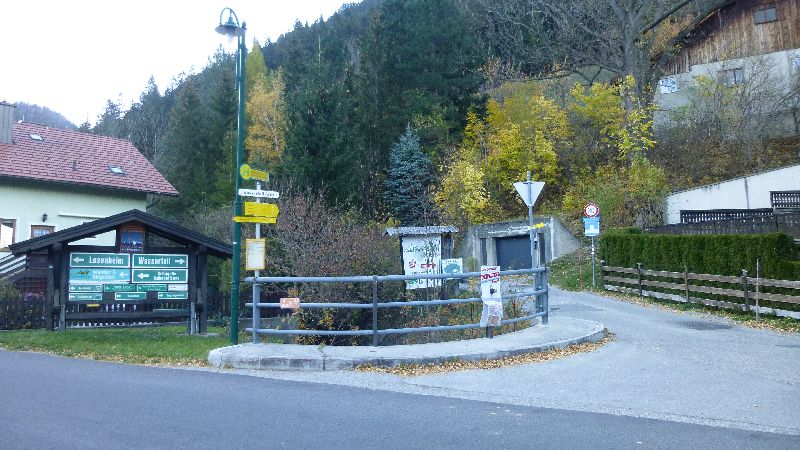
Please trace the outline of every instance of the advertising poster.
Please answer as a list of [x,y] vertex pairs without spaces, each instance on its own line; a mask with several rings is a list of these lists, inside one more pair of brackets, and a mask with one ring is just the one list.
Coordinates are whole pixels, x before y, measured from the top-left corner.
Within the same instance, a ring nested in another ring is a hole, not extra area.
[[[402,251],[402,256],[405,275],[432,274],[440,274],[441,252],[441,236],[437,235],[429,235],[427,236],[403,236],[401,241]],[[406,280],[406,289],[418,289],[432,287],[437,287],[441,285],[441,280]]]

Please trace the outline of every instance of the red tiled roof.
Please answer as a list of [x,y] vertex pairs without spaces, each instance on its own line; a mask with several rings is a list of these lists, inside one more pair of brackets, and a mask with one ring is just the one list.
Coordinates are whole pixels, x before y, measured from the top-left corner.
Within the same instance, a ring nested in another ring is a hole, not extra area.
[[[0,177],[9,177],[84,185],[178,196],[178,192],[129,141],[120,139],[60,129],[34,124],[21,122],[13,124],[13,144],[0,144]],[[108,166],[117,166],[124,170],[124,175],[113,174]],[[30,134],[39,134],[43,140],[31,139]]]

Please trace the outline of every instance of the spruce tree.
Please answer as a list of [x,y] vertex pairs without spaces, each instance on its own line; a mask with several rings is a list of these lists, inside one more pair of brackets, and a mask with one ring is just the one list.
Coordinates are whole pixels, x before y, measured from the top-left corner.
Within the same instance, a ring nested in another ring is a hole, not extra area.
[[414,226],[427,225],[432,213],[432,204],[428,189],[433,180],[430,160],[420,149],[419,138],[409,125],[406,131],[390,149],[388,175],[385,184],[384,200],[392,213],[404,226]]

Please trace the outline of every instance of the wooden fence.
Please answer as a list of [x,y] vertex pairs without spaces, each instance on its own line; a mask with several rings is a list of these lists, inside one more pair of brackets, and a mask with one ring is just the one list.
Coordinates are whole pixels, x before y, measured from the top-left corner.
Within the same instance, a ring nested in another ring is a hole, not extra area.
[[800,281],[776,280],[750,277],[744,269],[741,276],[727,276],[681,272],[646,270],[639,264],[637,268],[629,268],[602,266],[602,276],[604,288],[608,290],[682,302],[699,303],[710,306],[745,311],[753,311],[800,319]]
[[18,298],[0,299],[0,330],[6,330],[30,328],[43,328],[45,325],[45,305],[44,296],[40,294],[24,294]]

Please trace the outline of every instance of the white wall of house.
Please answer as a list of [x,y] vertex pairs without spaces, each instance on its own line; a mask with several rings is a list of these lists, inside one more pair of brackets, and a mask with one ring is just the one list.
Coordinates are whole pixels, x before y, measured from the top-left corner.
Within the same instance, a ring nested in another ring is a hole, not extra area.
[[770,191],[781,191],[800,190],[800,165],[796,165],[744,177],[738,178],[689,190],[673,193],[667,197],[666,224],[680,223],[680,210],[743,209],[771,208]]
[[[692,66],[688,72],[663,77],[656,88],[655,103],[659,106],[654,118],[656,126],[667,125],[670,121],[670,112],[678,108],[689,104],[693,84],[696,77],[705,76],[718,81],[721,72],[741,68],[744,76],[744,83],[756,83],[773,86],[782,92],[788,91],[792,78],[800,76],[800,48],[738,59],[720,61],[707,64],[697,64]],[[776,135],[794,133],[794,122],[791,114],[788,110],[782,119],[775,122],[774,131]]]
[[[39,225],[52,226],[57,231],[133,209],[146,210],[147,200],[146,193],[108,190],[68,185],[37,183],[22,181],[0,180],[0,219],[13,220],[15,225],[14,243],[31,238],[31,227]],[[108,232],[94,237],[75,242],[82,245],[115,245],[115,232]],[[7,248],[0,248],[0,258],[10,254]],[[42,220],[43,214],[47,214],[47,221]]]

